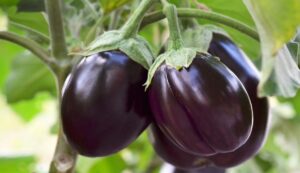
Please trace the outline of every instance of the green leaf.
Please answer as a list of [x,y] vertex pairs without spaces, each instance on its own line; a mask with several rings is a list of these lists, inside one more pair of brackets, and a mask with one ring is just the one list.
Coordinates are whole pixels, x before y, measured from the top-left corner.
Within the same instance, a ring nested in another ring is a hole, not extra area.
[[6,173],[25,173],[34,172],[34,168],[35,160],[32,156],[22,156],[18,157],[0,157],[0,168],[1,172]]
[[132,1],[133,0],[99,0],[102,10],[103,8],[104,14],[107,14],[124,5]]
[[[254,22],[246,7],[241,0],[230,0],[230,2],[222,0],[197,0],[200,2],[206,5],[211,10],[233,18],[246,24],[249,26],[254,27]],[[236,44],[238,44],[240,48],[244,50],[247,55],[252,59],[256,59],[259,58],[260,54],[259,45],[257,41],[242,33],[230,27],[228,27],[224,25],[217,24],[217,23],[201,19],[197,20],[201,23],[205,23],[214,24],[221,27],[226,30]]]
[[300,0],[278,0],[275,2],[272,0],[263,0],[259,1],[253,0],[243,0],[250,12],[255,21],[260,37],[262,44],[262,50],[266,49],[268,54],[271,55],[277,54],[278,50],[282,48],[284,44],[291,40],[296,33],[297,27],[300,26]]
[[10,73],[6,82],[6,87],[5,92],[8,102],[15,103],[19,101],[34,98],[35,94],[41,91],[47,91],[54,94],[56,89],[55,82],[52,74],[48,68],[38,59],[31,54],[27,52],[28,53],[22,54],[15,58],[12,64],[12,69]]
[[125,170],[127,166],[125,162],[119,154],[115,154],[104,158],[96,158],[98,159],[93,158],[81,157],[78,159],[78,163],[76,169],[78,173],[97,173],[101,172],[114,173],[121,172]]
[[221,33],[226,35],[226,32],[220,28],[213,25],[199,25],[199,26],[191,28],[186,29],[182,34],[182,37],[184,42],[184,46],[187,47],[196,49],[199,52],[207,53],[211,40],[212,40],[213,32],[217,33]]
[[197,52],[196,49],[190,48],[180,48],[182,49],[174,50],[172,49],[160,55],[156,58],[154,62],[151,66],[148,72],[148,75],[146,83],[145,82],[146,89],[149,87],[157,69],[159,68],[161,64],[165,63],[170,66],[177,69],[177,70],[182,68],[185,67],[189,67],[195,57]]
[[27,12],[16,12],[16,9],[13,8],[8,11],[9,25],[11,27],[17,27],[28,28],[43,35],[45,36],[43,37],[48,37],[49,35],[48,24],[43,14],[39,12],[25,13]]
[[286,97],[292,97],[296,95],[297,90],[300,86],[300,71],[293,57],[286,46],[278,52],[278,54],[274,57],[264,57],[262,65],[262,75],[261,80],[258,87],[260,96],[270,96],[274,95]]
[[254,19],[260,36],[263,59],[262,64],[262,79],[259,85],[259,96],[276,95],[290,97],[294,96],[297,90],[300,86],[300,71],[290,52],[286,47],[285,44],[292,39],[296,32],[297,28],[300,24],[300,0],[279,0],[275,3],[271,0],[256,1],[252,0],[243,0]]
[[17,5],[20,0],[0,0],[0,7],[8,7]]
[[19,1],[17,8],[18,6],[18,11],[21,12],[21,11],[26,12],[34,12],[45,11],[45,9],[44,0],[20,0],[20,3]]
[[130,38],[122,41],[119,46],[120,50],[124,52],[127,55],[134,61],[142,65],[145,69],[149,69],[149,68],[153,62],[154,56],[150,47],[148,43],[143,38],[138,36],[139,37],[134,38]]
[[124,33],[121,31],[116,30],[112,30],[104,33],[101,35],[94,41],[93,41],[83,52],[75,53],[80,55],[87,56],[100,52],[112,50],[120,50],[126,54],[130,58],[141,65],[145,68],[148,69],[152,63],[154,56],[150,47],[146,40],[142,38],[144,37],[139,36],[127,38],[124,38]]
[[45,93],[40,93],[36,95],[33,99],[29,100],[23,100],[16,103],[10,105],[17,114],[18,115],[26,122],[28,122],[34,119],[42,110],[43,103],[50,98],[51,98],[49,94],[50,93]]
[[6,53],[2,55],[0,59],[0,86],[1,92],[4,88],[4,86],[5,82],[10,70],[11,63],[14,57],[19,54],[23,51],[23,48],[20,47],[14,44],[10,43],[6,41],[0,40],[0,52],[4,52]]

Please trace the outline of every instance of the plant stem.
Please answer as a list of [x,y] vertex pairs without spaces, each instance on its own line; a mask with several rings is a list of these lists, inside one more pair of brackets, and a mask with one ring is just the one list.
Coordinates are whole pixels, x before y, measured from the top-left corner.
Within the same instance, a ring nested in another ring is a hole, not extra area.
[[[255,30],[241,22],[227,16],[218,13],[205,11],[199,9],[183,8],[178,8],[177,10],[179,18],[180,17],[195,17],[209,20],[217,22],[226,25],[235,29],[249,36],[258,41],[259,41],[259,36],[257,32]],[[145,17],[141,25],[141,27],[143,27],[149,24],[156,22],[165,18],[165,17],[162,11],[157,11]]]
[[52,56],[56,58],[58,60],[62,60],[67,58],[67,50],[63,25],[63,21],[61,11],[61,1],[59,0],[45,0],[46,11],[48,15],[49,28],[50,32],[51,42],[52,52]]
[[[64,31],[63,26],[62,16],[61,9],[61,0],[45,0],[46,9],[48,16],[50,34],[51,38],[52,56],[58,61],[58,65],[55,70],[55,75],[56,75],[59,103],[59,111],[60,109],[61,101],[61,97],[62,87],[67,75],[70,70],[70,61],[65,61],[68,57]],[[77,154],[75,150],[69,145],[64,136],[62,128],[61,120],[59,116],[59,127],[60,129],[57,143],[53,159],[51,163],[49,173],[73,173],[75,169],[76,163]]]
[[158,0],[143,0],[137,8],[130,17],[129,20],[125,23],[121,29],[123,32],[124,30],[124,38],[128,38],[134,36],[138,33],[141,22],[142,21],[145,14],[153,4],[153,3]]
[[55,60],[51,58],[50,57],[49,53],[42,47],[37,43],[34,41],[30,39],[19,36],[19,35],[4,31],[0,31],[0,39],[6,40],[21,46],[27,49],[37,56],[38,57],[45,63],[51,66],[51,67],[55,64]]
[[[75,150],[69,145],[64,136],[64,134],[61,125],[61,121],[59,117],[59,131],[58,138],[53,159],[51,163],[49,173],[73,173],[75,169],[77,157],[77,154]],[[59,103],[59,109],[60,111],[61,99],[61,95],[63,84],[68,73],[63,74],[59,75],[61,76],[57,76],[57,83]]]
[[177,50],[183,47],[183,41],[181,35],[179,24],[179,20],[178,19],[176,6],[167,2],[166,0],[162,0],[163,7],[163,13],[166,15],[168,22],[170,33],[170,39],[171,37],[169,49],[173,49]]
[[30,33],[37,36],[38,37],[39,37],[48,44],[49,44],[50,40],[48,36],[36,30],[24,25],[11,21],[9,21],[9,25],[14,26],[28,32],[29,33]]

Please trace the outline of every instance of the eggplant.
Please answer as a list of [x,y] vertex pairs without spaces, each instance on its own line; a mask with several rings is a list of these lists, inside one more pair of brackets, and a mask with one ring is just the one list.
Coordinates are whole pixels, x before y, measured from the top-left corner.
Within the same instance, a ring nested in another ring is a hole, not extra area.
[[226,170],[222,168],[214,167],[210,166],[212,167],[207,167],[199,169],[189,170],[178,169],[178,168],[174,170],[174,172],[172,173],[225,173],[226,171]]
[[150,140],[155,151],[158,155],[160,157],[166,162],[178,168],[185,169],[193,169],[203,167],[209,164],[211,164],[208,160],[192,154],[185,152],[179,148],[166,136],[165,136],[155,124],[151,124],[150,127]]
[[140,65],[133,61],[125,54],[119,51],[109,51],[98,53],[84,58],[73,70],[67,83],[65,83],[63,95],[62,96],[61,109],[63,130],[67,139],[71,146],[77,150],[79,154],[93,157],[110,155],[124,148],[134,141],[149,124],[151,120],[151,113],[147,99],[147,95],[144,90],[143,84],[147,77],[147,70]]
[[249,138],[245,144],[233,152],[229,153],[218,154],[211,157],[210,158],[216,165],[224,167],[230,167],[235,166],[241,163],[254,156],[259,150],[262,146],[264,142],[268,130],[269,114],[269,106],[267,97],[259,98],[257,95],[257,88],[259,81],[259,74],[257,69],[253,64],[238,46],[227,37],[223,35],[219,34],[214,34],[208,52],[213,55],[219,57],[221,61],[235,73],[245,87],[249,95],[252,105],[254,119],[253,124],[253,129]]
[[164,134],[170,138],[177,146],[186,152],[203,157],[204,156],[210,156],[215,154],[232,152],[242,146],[247,140],[251,133],[253,121],[252,108],[249,97],[244,87],[238,78],[227,67],[214,57],[202,54],[197,54],[189,68],[178,70],[163,63],[155,73],[149,89],[149,102],[154,116],[155,122]]

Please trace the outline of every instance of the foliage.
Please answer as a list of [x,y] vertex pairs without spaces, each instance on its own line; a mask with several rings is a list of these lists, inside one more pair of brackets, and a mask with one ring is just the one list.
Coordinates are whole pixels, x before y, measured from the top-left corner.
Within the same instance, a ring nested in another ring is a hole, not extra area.
[[[269,136],[263,149],[257,156],[239,167],[228,169],[230,173],[260,172],[265,173],[285,172],[287,173],[300,170],[298,163],[300,162],[300,143],[299,139],[300,131],[299,125],[300,121],[300,92],[297,93],[300,83],[299,59],[300,55],[300,0],[280,0],[276,1],[268,0],[255,1],[251,0],[231,0],[230,2],[222,0],[190,0],[191,8],[200,8],[205,7],[209,10],[231,17],[251,27],[256,28],[260,38],[259,42],[232,28],[209,20],[197,19],[204,29],[199,29],[198,36],[202,34],[208,42],[211,38],[209,30],[225,32],[238,44],[262,71],[262,81],[260,85],[260,95],[267,95],[282,96],[277,98],[271,97],[272,112],[272,119]],[[53,74],[46,65],[25,49],[6,41],[0,40],[0,51],[3,55],[0,59],[0,99],[5,98],[7,105],[0,104],[0,110],[9,109],[12,113],[3,112],[14,118],[17,114],[18,120],[30,126],[32,122],[45,116],[41,112],[45,103],[50,100],[57,99],[56,85]],[[76,53],[81,52],[94,37],[105,31],[117,29],[127,20],[130,13],[140,1],[128,0],[64,0],[64,19],[67,44],[69,52]],[[33,40],[48,52],[51,48],[50,43],[49,21],[46,20],[44,0],[0,0],[0,30],[5,30]],[[77,173],[111,172],[115,173],[129,171],[140,173],[149,170],[153,172],[158,172],[162,161],[157,159],[149,142],[148,135],[144,133],[135,142],[121,152],[106,158],[92,158],[79,157],[77,167]],[[46,172],[46,168],[40,168],[42,158],[36,158],[37,154],[32,152],[24,157],[24,153],[0,153],[0,171],[5,173]],[[165,22],[160,22],[144,27],[139,34],[143,37],[138,40],[146,39],[156,54],[164,43],[165,44],[168,33]],[[190,37],[189,45],[195,40],[201,40],[201,37],[193,37],[192,33],[185,32],[183,37]],[[174,0],[169,1],[179,6],[185,6],[184,1]],[[202,42],[199,49],[206,51],[208,45]],[[160,10],[162,6],[156,5],[150,11]],[[142,54],[144,49],[151,50],[147,47],[140,50],[131,50]],[[74,56],[71,62],[76,63],[79,57]],[[44,150],[53,150],[54,145]],[[132,44],[140,44],[133,39]],[[29,140],[36,140],[34,135]],[[16,149],[21,144],[14,144]],[[46,135],[51,136],[50,129]],[[11,126],[18,128],[13,122]],[[129,46],[122,43],[123,47]],[[295,34],[298,28],[298,35]]]

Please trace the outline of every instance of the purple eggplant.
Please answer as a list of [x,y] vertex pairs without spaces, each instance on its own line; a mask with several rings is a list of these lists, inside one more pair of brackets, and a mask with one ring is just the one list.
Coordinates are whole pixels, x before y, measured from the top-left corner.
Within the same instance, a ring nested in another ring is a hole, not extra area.
[[262,98],[258,98],[257,93],[257,88],[259,81],[259,74],[256,68],[243,52],[239,49],[237,45],[233,43],[230,39],[225,36],[218,34],[214,34],[213,39],[210,45],[209,53],[220,58],[220,60],[236,74],[245,87],[248,93],[251,100],[253,111],[254,120],[252,133],[246,143],[238,149],[230,153],[218,154],[211,157],[210,158],[216,165],[224,167],[228,167],[235,166],[241,163],[254,156],[259,150],[264,142],[266,135],[268,126],[269,116],[269,108],[268,101],[266,97]]
[[63,130],[68,141],[80,154],[87,156],[105,156],[116,152],[124,148],[136,139],[143,130],[147,127],[150,122],[151,116],[147,95],[144,91],[143,84],[147,77],[147,70],[129,58],[124,53],[117,51],[108,51],[95,54],[85,58],[74,68],[70,76],[70,80],[66,84],[62,99],[61,109]]
[[205,168],[190,170],[177,169],[175,169],[173,173],[225,173],[226,171],[226,170],[222,168],[212,167],[205,167]]
[[215,154],[232,152],[242,146],[247,140],[251,132],[253,121],[252,108],[249,97],[244,87],[240,81],[227,67],[214,57],[201,54],[197,54],[190,67],[178,70],[165,64],[161,65],[155,73],[149,89],[149,99],[155,122],[165,135],[169,137],[178,147],[185,151],[198,156],[210,156]]
[[178,167],[176,168],[189,169],[193,169],[203,167],[209,164],[211,164],[208,160],[192,154],[185,152],[179,148],[166,136],[165,136],[155,124],[151,124],[153,125],[150,125],[150,140],[154,148],[156,153],[165,161],[172,165]]

